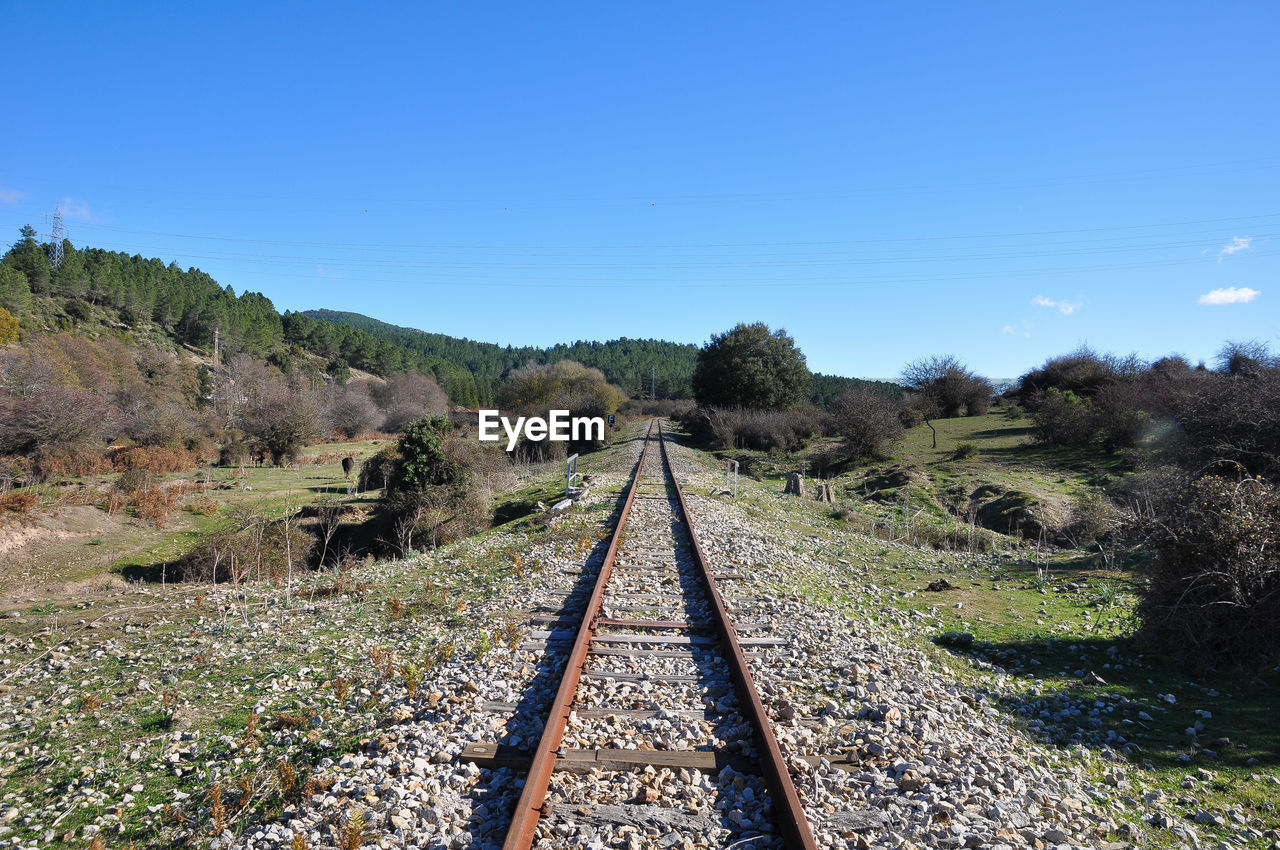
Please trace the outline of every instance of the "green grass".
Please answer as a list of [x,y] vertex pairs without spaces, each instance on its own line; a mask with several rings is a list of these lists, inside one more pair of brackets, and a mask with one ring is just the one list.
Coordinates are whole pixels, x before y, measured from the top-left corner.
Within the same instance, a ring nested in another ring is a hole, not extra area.
[[[1048,548],[1007,537],[994,555],[976,555],[912,545],[901,525],[904,505],[922,522],[963,527],[962,519],[934,509],[951,487],[995,483],[1043,498],[1063,500],[1110,480],[1121,471],[1121,458],[1100,453],[1051,450],[1029,443],[1025,424],[994,415],[938,422],[938,449],[924,426],[911,430],[893,459],[846,470],[836,484],[865,477],[867,469],[897,464],[916,471],[902,502],[884,504],[848,499],[851,519],[833,520],[831,506],[781,496],[781,476],[745,482],[737,503],[746,516],[795,543],[793,548],[842,566],[832,575],[815,573],[797,586],[775,588],[905,632],[936,657],[948,659],[963,679],[1029,735],[1052,744],[1123,752],[1134,787],[1164,791],[1163,811],[1187,819],[1203,808],[1222,813],[1233,807],[1249,815],[1258,830],[1280,828],[1280,722],[1280,668],[1222,671],[1196,676],[1170,658],[1154,653],[1136,639],[1134,609],[1145,582],[1121,553],[1115,569],[1103,569],[1096,553]],[[934,645],[932,638],[951,630],[971,633],[975,642],[965,650]],[[1150,830],[1149,846],[1175,846],[1179,843],[1167,830]],[[890,543],[865,534],[867,517],[890,526],[876,531],[898,540]],[[1224,828],[1196,825],[1203,839],[1225,838],[1237,824]],[[956,444],[974,442],[977,453],[963,460],[952,460]],[[925,587],[943,577],[954,589],[932,592]],[[1067,706],[1085,706],[1082,716],[1063,714]]]
[[168,517],[161,529],[134,517],[132,507],[114,518],[95,508],[77,505],[73,511],[58,506],[67,492],[106,489],[117,479],[117,474],[68,478],[65,486],[45,485],[39,487],[50,522],[75,536],[66,539],[41,542],[29,548],[40,555],[0,569],[0,592],[11,589],[29,590],[35,584],[82,582],[96,577],[119,576],[158,572],[158,565],[173,563],[195,547],[207,534],[231,521],[237,511],[249,511],[275,518],[325,498],[336,498],[359,505],[373,505],[378,493],[347,494],[349,482],[342,473],[340,459],[350,454],[358,463],[385,443],[370,440],[310,445],[302,451],[304,458],[332,455],[331,463],[305,463],[292,467],[246,467],[242,478],[238,468],[206,467],[161,477],[167,481],[208,482],[208,494],[218,505],[217,513],[205,517],[180,508]]

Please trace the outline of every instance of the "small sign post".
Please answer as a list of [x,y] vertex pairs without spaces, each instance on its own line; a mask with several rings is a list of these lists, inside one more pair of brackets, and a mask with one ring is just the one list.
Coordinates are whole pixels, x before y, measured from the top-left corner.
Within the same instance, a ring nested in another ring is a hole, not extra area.
[[579,476],[577,469],[577,463],[579,455],[576,453],[567,458],[566,475],[566,498],[570,498],[574,482]]
[[731,493],[732,497],[736,499],[736,494],[738,482],[739,466],[739,461],[732,459],[726,459],[726,489]]

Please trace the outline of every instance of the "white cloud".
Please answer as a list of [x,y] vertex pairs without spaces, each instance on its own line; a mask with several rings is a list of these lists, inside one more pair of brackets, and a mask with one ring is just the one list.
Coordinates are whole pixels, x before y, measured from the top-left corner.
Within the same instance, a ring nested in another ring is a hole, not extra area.
[[1246,287],[1239,288],[1232,286],[1213,290],[1199,297],[1198,303],[1205,305],[1218,305],[1242,303],[1250,302],[1261,293],[1257,290]]
[[1065,300],[1057,301],[1041,295],[1037,295],[1032,300],[1032,304],[1043,307],[1054,308],[1064,315],[1071,315],[1082,306],[1082,302],[1070,302]]
[[1250,248],[1253,237],[1249,236],[1242,237],[1234,236],[1231,243],[1223,247],[1220,251],[1218,257],[1218,262],[1222,261],[1224,257],[1230,256],[1249,249]]
[[1010,325],[1005,325],[1002,329],[1002,334],[1014,334],[1015,332],[1014,328]]
[[97,217],[91,210],[87,201],[79,200],[68,197],[62,199],[59,205],[64,219],[77,219],[87,221],[96,221]]
[[0,186],[0,203],[13,204],[17,203],[25,197],[25,193],[2,186]]

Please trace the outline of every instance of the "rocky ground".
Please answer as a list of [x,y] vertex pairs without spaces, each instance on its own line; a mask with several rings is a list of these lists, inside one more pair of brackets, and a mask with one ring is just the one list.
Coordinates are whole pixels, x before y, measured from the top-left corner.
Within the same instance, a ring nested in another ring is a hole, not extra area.
[[[361,566],[342,576],[310,576],[285,600],[275,588],[130,588],[119,595],[7,619],[0,674],[0,846],[187,845],[227,848],[487,847],[499,844],[521,781],[508,769],[486,770],[457,758],[467,744],[483,740],[531,747],[555,686],[562,655],[539,645],[533,620],[580,594],[602,552],[613,502],[639,452],[634,440],[591,460],[591,491],[549,529],[536,524],[502,530],[409,561]],[[786,751],[795,756],[793,773],[821,845],[833,847],[1279,847],[1275,818],[1197,803],[1213,771],[1190,766],[1179,798],[1147,786],[1125,752],[1128,739],[1093,720],[1120,715],[1136,722],[1168,708],[1123,698],[1082,700],[1054,689],[1028,700],[1026,680],[982,660],[952,656],[929,641],[941,632],[939,616],[894,607],[897,591],[877,584],[872,549],[810,512],[798,512],[771,486],[742,482],[753,503],[712,495],[720,476],[700,454],[676,447],[672,454],[707,554],[745,576],[725,589],[741,622],[766,622],[788,645],[760,653],[752,668]],[[695,806],[677,790],[685,781],[741,798],[763,793],[735,771],[681,778],[654,771],[596,802],[623,807],[636,823],[605,838],[579,829],[562,846],[694,847],[679,825],[732,815]],[[567,784],[560,788],[564,806],[580,804]],[[1261,769],[1256,782],[1280,784]],[[680,719],[659,717],[676,733]]]

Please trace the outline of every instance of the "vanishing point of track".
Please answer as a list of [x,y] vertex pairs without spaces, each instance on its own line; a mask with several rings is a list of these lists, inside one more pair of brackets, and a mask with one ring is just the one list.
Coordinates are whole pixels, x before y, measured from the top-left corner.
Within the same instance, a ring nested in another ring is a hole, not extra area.
[[[749,670],[743,644],[752,650],[778,643],[772,638],[739,638],[718,589],[715,570],[704,557],[668,457],[662,431],[651,426],[587,606],[578,621],[568,661],[528,773],[504,846],[505,850],[529,847],[553,834],[548,820],[563,814],[546,803],[553,770],[590,766],[636,770],[658,766],[699,766],[711,773],[731,763],[764,781],[772,811],[768,825],[747,821],[746,832],[789,848],[816,848],[809,824]],[[677,717],[682,725],[682,741],[645,741],[640,726],[626,748],[566,748],[566,733],[576,721],[575,742],[592,740],[577,715],[593,717]],[[629,705],[598,704],[601,698],[617,698],[617,691],[592,691],[594,683],[619,681],[645,684]],[[694,676],[669,674],[673,664],[693,667]],[[693,697],[703,705],[669,709]],[[640,521],[627,523],[639,502]],[[740,843],[741,833],[728,843]]]

